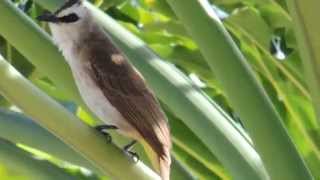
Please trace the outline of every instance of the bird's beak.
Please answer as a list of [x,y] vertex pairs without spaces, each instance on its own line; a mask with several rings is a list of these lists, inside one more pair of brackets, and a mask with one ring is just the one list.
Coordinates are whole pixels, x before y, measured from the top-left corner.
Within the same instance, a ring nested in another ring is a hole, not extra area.
[[59,18],[55,16],[55,15],[48,11],[46,11],[41,15],[36,18],[40,21],[51,22],[59,22]]

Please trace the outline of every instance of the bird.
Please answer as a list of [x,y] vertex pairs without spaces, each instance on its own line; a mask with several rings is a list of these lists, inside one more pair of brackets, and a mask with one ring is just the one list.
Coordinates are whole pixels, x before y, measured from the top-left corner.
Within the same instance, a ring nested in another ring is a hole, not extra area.
[[94,17],[92,13],[84,4],[84,0],[68,0],[57,10],[53,12],[46,11],[36,19],[48,22],[53,41],[62,53],[66,61],[70,68],[77,87],[83,100],[88,107],[104,124],[96,127],[100,131],[104,131],[109,129],[113,129],[123,135],[133,139],[132,143],[125,146],[124,150],[129,150],[136,141],[143,145],[149,157],[154,168],[163,180],[169,180],[171,160],[170,153],[172,145],[170,131],[167,118],[152,90],[149,88],[140,72],[130,63],[125,55],[115,44],[107,33]]

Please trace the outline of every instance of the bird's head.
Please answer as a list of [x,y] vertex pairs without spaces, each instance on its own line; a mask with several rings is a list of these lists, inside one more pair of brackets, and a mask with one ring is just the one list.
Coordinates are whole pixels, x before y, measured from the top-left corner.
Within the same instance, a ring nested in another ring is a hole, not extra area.
[[69,0],[59,8],[59,9],[52,13],[47,11],[43,14],[37,18],[38,20],[48,22],[50,27],[54,42],[57,44],[60,49],[64,49],[76,44],[81,41],[81,39],[85,37],[92,29],[93,24],[93,20],[89,10],[84,4],[84,0]]
[[48,11],[44,12],[43,14],[37,17],[38,20],[48,22],[51,24],[67,25],[76,23],[80,21],[85,17],[86,17],[87,13],[88,10],[83,6],[83,0],[69,0],[64,4],[57,10],[53,13],[52,13]]

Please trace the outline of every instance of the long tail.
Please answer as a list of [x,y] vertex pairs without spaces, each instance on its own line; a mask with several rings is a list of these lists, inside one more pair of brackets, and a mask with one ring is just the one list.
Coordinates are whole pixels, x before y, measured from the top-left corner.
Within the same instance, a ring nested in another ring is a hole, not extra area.
[[158,155],[154,150],[148,143],[144,141],[142,144],[155,170],[160,176],[162,180],[170,180],[170,170],[171,160],[170,151],[170,147],[163,146],[164,154]]

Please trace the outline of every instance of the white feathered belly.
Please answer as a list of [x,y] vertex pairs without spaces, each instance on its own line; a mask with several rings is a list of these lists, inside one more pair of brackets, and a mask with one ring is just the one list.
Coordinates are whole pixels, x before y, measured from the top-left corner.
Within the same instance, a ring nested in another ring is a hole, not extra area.
[[97,85],[90,75],[87,73],[88,69],[85,69],[85,64],[81,64],[79,60],[77,61],[73,61],[69,62],[77,86],[82,97],[86,104],[93,113],[101,120],[108,125],[113,125],[119,128],[120,133],[133,138],[136,138],[136,134],[135,130],[112,105],[104,95],[101,89]]
[[54,42],[58,45],[68,63],[71,68],[76,84],[81,95],[86,104],[93,113],[103,122],[108,125],[113,125],[117,127],[120,133],[136,139],[140,137],[137,132],[123,117],[112,105],[104,95],[101,89],[97,85],[92,78],[88,73],[88,69],[90,66],[87,60],[82,59],[81,52],[75,51],[74,47],[74,43],[71,39],[79,39],[78,33],[69,33],[72,32],[77,32],[77,29],[72,29],[72,26],[62,26],[50,23],[50,27],[52,31],[53,37]]

